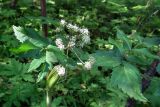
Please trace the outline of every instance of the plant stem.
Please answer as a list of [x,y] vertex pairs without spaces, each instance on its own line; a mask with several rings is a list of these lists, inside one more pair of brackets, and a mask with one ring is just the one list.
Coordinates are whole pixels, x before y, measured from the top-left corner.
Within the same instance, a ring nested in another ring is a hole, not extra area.
[[51,107],[51,100],[50,91],[48,90],[46,90],[46,104],[47,106],[45,107]]
[[12,0],[11,5],[12,8],[15,8],[17,4],[17,1],[19,0]]
[[84,63],[80,58],[76,52],[72,49],[72,50],[81,63],[84,64]]
[[[41,3],[41,15],[44,17],[46,17],[46,0],[41,0],[40,5]],[[48,28],[47,24],[42,24],[42,28],[44,36],[47,37],[48,35]]]

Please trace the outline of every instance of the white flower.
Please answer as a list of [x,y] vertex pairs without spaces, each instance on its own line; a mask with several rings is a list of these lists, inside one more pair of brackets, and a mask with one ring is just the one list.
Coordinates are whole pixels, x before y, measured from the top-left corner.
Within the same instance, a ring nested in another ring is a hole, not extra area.
[[58,65],[53,68],[57,71],[57,72],[59,76],[64,76],[65,74],[65,69],[62,65]]
[[73,31],[78,32],[79,28],[77,25],[73,25]]
[[57,27],[55,31],[57,32],[61,32],[63,30],[61,28]]
[[65,48],[63,44],[63,42],[61,38],[57,38],[55,41],[56,44],[59,49],[62,50]]
[[84,67],[88,70],[90,70],[92,68],[92,64],[88,61],[86,63],[85,61]]
[[80,33],[83,35],[89,35],[89,32],[87,28],[82,28],[84,29],[80,29]]
[[81,44],[82,48],[85,44],[89,44],[90,43],[90,39],[89,30],[86,28],[82,28],[84,29],[80,29],[80,33],[82,34],[80,34],[82,37],[82,42]]
[[68,25],[67,23],[67,28],[70,29],[71,29],[73,25],[69,23]]
[[69,42],[68,45],[68,47],[74,47],[75,46],[76,38],[77,37],[72,37]]
[[92,56],[90,56],[88,60],[92,63],[90,64],[94,64],[95,62],[95,58]]
[[89,44],[90,42],[90,36],[88,35],[82,35],[82,41],[81,45],[82,47],[86,44]]
[[95,58],[93,57],[91,57],[88,59],[89,60],[84,63],[84,67],[88,70],[89,70],[93,67],[92,66],[95,62]]
[[62,19],[60,22],[61,25],[64,26],[66,25],[66,21]]
[[[60,24],[61,22],[61,26],[62,24],[64,28],[64,26],[68,29],[70,30],[68,31],[73,31],[74,33],[78,33],[80,37],[80,46],[83,47],[85,45],[90,43],[90,34],[88,29],[86,28],[81,28],[75,24],[69,23],[68,24],[65,20],[61,20]],[[75,46],[76,39],[74,42],[74,40],[70,40],[72,41],[69,41],[68,46],[71,47]],[[64,45],[56,45],[61,49],[65,48],[64,47]],[[58,31],[60,31],[59,28]]]
[[74,32],[78,32],[79,31],[79,27],[76,25],[72,25],[70,22],[68,25],[67,23],[67,28],[74,31]]

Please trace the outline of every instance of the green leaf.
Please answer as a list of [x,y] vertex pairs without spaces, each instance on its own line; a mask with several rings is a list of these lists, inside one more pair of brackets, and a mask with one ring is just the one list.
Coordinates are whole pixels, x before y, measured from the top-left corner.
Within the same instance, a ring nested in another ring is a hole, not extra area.
[[51,105],[53,106],[51,107],[56,107],[60,106],[60,104],[62,101],[62,97],[58,97],[53,100]]
[[152,106],[150,107],[160,107],[160,100],[159,102],[160,94],[160,78],[155,77],[153,78],[152,79],[149,87],[144,93],[144,94],[148,99],[150,102]]
[[131,8],[136,11],[137,10],[142,10],[146,9],[146,6],[138,5],[135,6]]
[[[49,57],[51,57],[55,55],[58,61],[62,63],[66,63],[67,62],[67,58],[63,51],[62,51],[58,48],[57,47],[52,45],[48,45],[47,47],[47,51],[50,52],[51,52]],[[54,58],[51,59],[53,59],[52,62],[56,62],[55,56]],[[47,59],[48,60],[49,62],[49,59]],[[53,51],[53,55],[52,53]],[[50,60],[50,61],[51,61],[52,60]]]
[[137,64],[144,66],[145,65],[150,65],[151,64],[153,60],[147,59],[143,57],[140,56],[130,55],[126,57],[127,61]]
[[124,52],[123,44],[118,42],[118,41],[115,40],[111,38],[110,37],[108,41],[110,41],[108,42],[116,46],[122,55]]
[[52,69],[52,64],[55,64],[53,63],[58,62],[57,58],[54,53],[53,51],[46,51],[46,61],[49,65],[49,68]]
[[19,27],[13,26],[13,29],[16,37],[19,41],[23,43],[25,41],[29,39],[25,34],[23,31],[23,28]]
[[37,49],[39,48],[30,43],[24,43],[19,46],[21,47],[10,49],[10,50],[15,53],[23,53],[29,51],[30,50]]
[[38,75],[37,82],[40,82],[47,74],[47,72],[40,72]]
[[126,44],[128,47],[128,49],[132,50],[131,49],[131,44],[126,34],[120,30],[118,28],[117,30],[117,38],[123,40]]
[[48,71],[48,64],[46,63],[42,65],[42,67],[41,71],[38,75],[37,82],[39,82],[47,75]]
[[29,65],[30,64],[19,63],[21,62],[14,60],[16,59],[12,59],[7,63],[9,64],[0,64],[0,69],[1,67],[0,71],[0,75],[12,76],[15,75],[20,75],[26,72],[27,72]]
[[99,51],[91,55],[95,58],[95,62],[96,61],[94,65],[96,66],[100,66],[108,68],[112,68],[120,65],[121,63],[121,61],[119,57],[113,55],[115,54],[111,52],[112,53],[105,51]]
[[28,72],[30,72],[38,68],[41,64],[45,62],[45,57],[41,57],[40,59],[33,59],[29,67]]
[[119,65],[120,65],[121,62],[120,61],[117,57],[103,56],[97,56],[95,57],[96,61],[95,65],[99,66],[103,66],[109,68],[115,67]]
[[151,48],[153,46],[157,45],[157,47],[160,43],[160,38],[158,37],[146,37],[145,39],[144,37],[143,43],[145,46]]
[[35,81],[33,77],[33,75],[28,74],[24,74],[26,75],[23,75],[23,79],[26,81],[30,82],[34,82]]
[[34,84],[23,82],[16,82],[18,83],[13,85],[15,86],[9,89],[11,90],[8,92],[12,94],[8,94],[6,97],[4,107],[13,107],[11,106],[21,107],[22,105],[21,101],[22,102],[25,102],[26,103],[30,101],[27,99],[36,97],[37,92],[36,87]]
[[23,42],[28,41],[32,43],[34,45],[38,47],[42,47],[40,48],[47,46],[49,43],[47,39],[42,37],[34,30],[30,28],[25,28],[13,26],[13,29],[16,37],[19,41],[23,43]]
[[132,49],[133,52],[141,56],[142,55],[143,55],[150,58],[156,59],[160,59],[160,57],[156,55],[153,54],[145,48],[141,48],[139,49]]
[[147,102],[147,100],[143,95],[141,92],[141,87],[140,80],[141,82],[140,74],[137,68],[134,66],[128,63],[124,62],[124,64],[118,67],[114,68],[112,74],[111,78],[111,82],[113,86],[118,86],[121,90],[122,88],[122,91],[131,97],[132,97],[137,100],[144,102]]

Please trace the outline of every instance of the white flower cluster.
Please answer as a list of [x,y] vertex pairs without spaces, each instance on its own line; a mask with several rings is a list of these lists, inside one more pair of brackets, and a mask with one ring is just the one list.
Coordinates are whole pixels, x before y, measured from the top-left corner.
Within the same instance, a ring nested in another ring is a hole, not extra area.
[[84,67],[88,70],[90,70],[95,62],[95,58],[93,57],[91,57],[88,59],[89,60],[84,63]]
[[55,41],[56,44],[59,49],[62,50],[65,48],[63,42],[61,38],[57,38]]
[[85,44],[89,44],[90,42],[90,37],[89,30],[86,28],[81,28],[76,25],[70,24],[72,23],[68,23],[64,20],[61,20],[60,23],[63,27],[66,26],[66,28],[77,33],[79,33],[79,35],[81,38],[81,46],[82,48]]
[[57,72],[59,76],[64,76],[65,74],[65,69],[62,65],[58,65],[53,68],[57,71]]
[[68,43],[68,47],[74,47],[76,43],[75,43],[76,41],[76,37],[74,37],[70,38],[70,41]]
[[66,21],[65,20],[61,20],[60,23],[63,27],[64,26],[66,25]]
[[66,25],[67,28],[74,31],[74,32],[78,32],[79,31],[79,27],[77,25],[73,25],[69,23],[69,24]]

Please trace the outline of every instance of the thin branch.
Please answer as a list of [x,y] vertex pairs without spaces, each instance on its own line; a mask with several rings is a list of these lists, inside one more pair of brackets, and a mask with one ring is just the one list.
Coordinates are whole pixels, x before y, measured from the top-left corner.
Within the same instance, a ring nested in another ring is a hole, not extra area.
[[17,4],[17,1],[19,0],[12,0],[11,5],[12,8],[15,8]]
[[[47,16],[46,11],[46,0],[41,0],[41,4],[40,2],[41,6],[41,14],[44,18],[45,17]],[[48,35],[48,28],[47,24],[42,24],[42,28],[44,36],[47,37]]]
[[73,52],[82,64],[84,64],[84,63],[80,58],[76,52],[72,49]]

